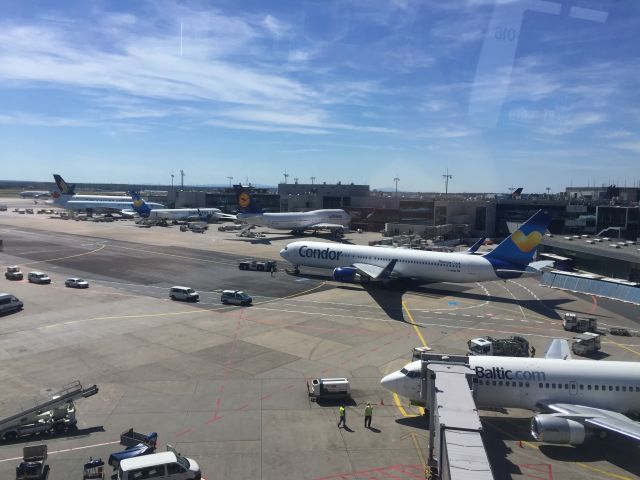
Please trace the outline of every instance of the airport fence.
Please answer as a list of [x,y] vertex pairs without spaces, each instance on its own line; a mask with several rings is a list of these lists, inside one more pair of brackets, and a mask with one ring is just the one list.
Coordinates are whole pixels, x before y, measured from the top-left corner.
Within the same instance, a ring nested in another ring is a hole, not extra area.
[[602,297],[613,299],[640,305],[640,288],[632,286],[623,285],[619,285],[596,279],[586,278],[582,278],[572,275],[567,275],[556,272],[545,272],[542,276],[540,283],[544,286]]

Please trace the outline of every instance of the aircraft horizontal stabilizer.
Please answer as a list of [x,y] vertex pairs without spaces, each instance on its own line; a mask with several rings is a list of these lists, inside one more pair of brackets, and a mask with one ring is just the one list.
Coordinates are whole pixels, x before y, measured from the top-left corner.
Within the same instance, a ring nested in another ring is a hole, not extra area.
[[570,348],[568,342],[564,339],[553,339],[550,343],[545,352],[544,359],[557,359],[568,360],[572,358]]

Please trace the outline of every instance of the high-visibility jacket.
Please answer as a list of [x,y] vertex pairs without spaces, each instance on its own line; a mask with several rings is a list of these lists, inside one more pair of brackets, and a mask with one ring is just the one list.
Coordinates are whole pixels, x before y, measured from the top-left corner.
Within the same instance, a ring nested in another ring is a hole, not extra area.
[[365,416],[372,416],[373,407],[371,405],[367,405],[365,408]]
[[341,406],[339,408],[339,415],[342,416],[340,417],[345,416],[345,407]]

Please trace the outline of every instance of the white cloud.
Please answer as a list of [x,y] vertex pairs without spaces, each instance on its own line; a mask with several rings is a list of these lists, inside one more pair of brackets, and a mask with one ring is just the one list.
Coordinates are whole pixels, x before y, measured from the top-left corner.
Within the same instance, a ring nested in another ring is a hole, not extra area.
[[639,153],[640,155],[640,140],[635,140],[637,141],[623,142],[615,144],[614,145],[614,146],[620,149],[627,150],[635,153]]
[[263,27],[269,31],[272,35],[278,38],[285,36],[288,32],[290,28],[288,25],[281,21],[271,15],[266,15],[261,23]]

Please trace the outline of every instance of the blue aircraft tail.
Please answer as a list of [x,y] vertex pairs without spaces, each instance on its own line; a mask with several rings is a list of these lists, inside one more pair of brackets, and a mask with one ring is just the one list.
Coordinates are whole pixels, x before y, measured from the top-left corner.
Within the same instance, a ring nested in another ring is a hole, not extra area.
[[138,192],[132,191],[128,193],[132,196],[132,202],[134,211],[140,215],[141,217],[145,218],[149,217],[151,210],[139,194]]
[[484,256],[496,267],[502,268],[515,267],[525,267],[532,261],[536,248],[540,243],[551,221],[551,215],[543,210],[539,210],[493,250]]
[[251,197],[250,191],[241,185],[234,185],[235,194],[238,206],[238,211],[242,213],[263,213],[262,209],[256,200]]
[[56,184],[61,194],[68,195],[75,195],[75,184],[71,185],[67,184],[60,175],[54,174],[53,176]]

